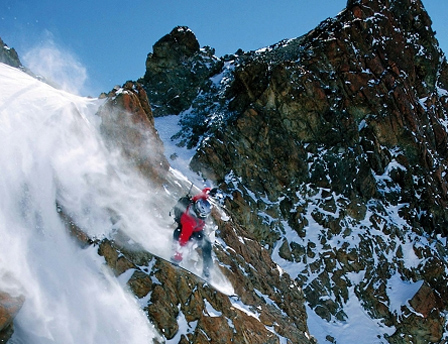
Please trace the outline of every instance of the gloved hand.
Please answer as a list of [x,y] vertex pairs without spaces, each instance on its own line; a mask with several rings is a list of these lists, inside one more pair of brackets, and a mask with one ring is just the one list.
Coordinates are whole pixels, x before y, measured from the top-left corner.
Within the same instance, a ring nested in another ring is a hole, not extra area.
[[209,194],[211,197],[215,197],[216,193],[217,195],[218,189],[219,188],[214,188],[209,191]]
[[209,195],[211,197],[218,203],[222,206],[224,202],[224,196],[222,192],[222,191],[217,188],[214,188],[210,190]]

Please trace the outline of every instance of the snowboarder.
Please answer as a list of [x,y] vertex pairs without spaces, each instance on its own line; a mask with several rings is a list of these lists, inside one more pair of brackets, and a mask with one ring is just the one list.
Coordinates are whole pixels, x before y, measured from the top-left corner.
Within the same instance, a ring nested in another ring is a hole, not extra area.
[[182,247],[186,246],[189,241],[195,240],[202,249],[203,265],[203,276],[207,279],[210,275],[210,269],[212,265],[212,256],[211,258],[212,245],[208,237],[204,232],[206,222],[205,221],[211,211],[211,205],[208,199],[211,188],[205,188],[198,194],[189,199],[185,209],[176,220],[178,225],[173,234],[173,239],[181,246],[176,248],[175,252],[172,259],[177,265],[183,260],[181,249]]

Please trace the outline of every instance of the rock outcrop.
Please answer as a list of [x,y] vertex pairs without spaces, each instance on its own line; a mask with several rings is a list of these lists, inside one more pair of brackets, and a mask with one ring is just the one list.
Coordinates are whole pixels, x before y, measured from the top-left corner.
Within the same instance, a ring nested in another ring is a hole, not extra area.
[[9,294],[4,292],[0,292],[0,343],[5,343],[9,340],[12,335],[14,331],[14,326],[13,321],[16,316],[22,307],[25,300],[23,296],[12,296]]
[[140,172],[151,180],[157,185],[161,184],[168,169],[169,165],[163,153],[164,151],[163,145],[154,126],[154,120],[147,96],[145,91],[139,83],[134,83],[129,81],[121,87],[117,87],[107,95],[107,99],[100,109],[98,113],[101,118],[101,130],[105,137],[109,145],[113,149],[118,149],[131,163],[135,165]]
[[11,48],[3,42],[3,41],[0,37],[0,62],[4,63],[17,68],[22,66],[19,58],[17,53],[14,48]]
[[155,116],[160,116],[172,114],[177,114],[189,108],[193,100],[199,93],[201,89],[207,89],[211,82],[208,78],[212,75],[220,68],[220,60],[214,56],[214,50],[209,47],[201,48],[193,32],[187,27],[179,26],[174,29],[167,35],[154,44],[152,53],[148,54],[146,62],[146,72],[143,78],[139,80],[143,85],[148,95]]

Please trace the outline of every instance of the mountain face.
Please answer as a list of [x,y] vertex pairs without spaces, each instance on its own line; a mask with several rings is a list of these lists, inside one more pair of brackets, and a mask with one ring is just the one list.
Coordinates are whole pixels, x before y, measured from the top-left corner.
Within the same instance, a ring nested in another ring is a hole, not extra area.
[[[303,293],[298,284],[273,261],[268,251],[243,227],[216,207],[212,215],[218,239],[214,247],[214,255],[221,270],[234,288],[234,295],[225,295],[192,274],[180,269],[152,254],[120,229],[110,238],[98,240],[82,235],[82,230],[73,228],[71,219],[65,217],[68,227],[82,245],[98,245],[98,251],[117,277],[127,275],[126,284],[136,297],[143,301],[143,308],[156,328],[167,341],[182,343],[278,343],[285,337],[292,343],[305,344],[316,342],[309,333]],[[125,158],[153,183],[158,192],[158,203],[172,205],[190,186],[179,180],[174,180],[167,169],[167,162],[162,154],[163,148],[154,127],[154,118],[144,91],[140,85],[129,82],[119,89],[111,91],[98,113],[102,119],[101,128],[110,145],[119,146]],[[168,214],[168,209],[162,207],[155,209],[163,218]],[[164,196],[163,189],[169,189],[177,198]],[[148,152],[143,148],[149,146],[155,151]],[[167,226],[173,226],[169,219]]]
[[[311,312],[329,323],[320,339],[342,343],[342,334],[334,331],[330,324],[355,324],[359,321],[351,306],[355,299],[377,328],[378,339],[385,343],[440,342],[448,333],[445,316],[447,309],[447,153],[447,101],[448,75],[446,59],[439,47],[423,4],[417,0],[348,1],[347,8],[305,35],[253,52],[241,52],[214,61],[213,68],[200,76],[193,72],[182,75],[182,84],[198,85],[187,96],[173,77],[181,69],[185,71],[201,53],[196,44],[193,53],[169,43],[179,33],[174,31],[161,40],[167,50],[184,51],[181,64],[154,52],[149,55],[145,77],[157,73],[163,79],[146,86],[150,103],[157,103],[157,114],[178,114],[184,130],[174,137],[182,144],[198,149],[190,166],[226,191],[225,205],[234,218],[302,287]],[[186,100],[186,104],[175,108],[164,106],[154,94],[162,94],[164,89],[174,90],[169,98]],[[407,294],[398,302],[395,293]],[[160,57],[155,64],[154,54]]]
[[[97,235],[86,229],[84,218],[69,210],[76,198],[62,198],[55,206],[60,220],[83,250],[95,250],[135,298],[158,333],[153,343],[345,343],[433,343],[447,340],[447,219],[447,114],[448,76],[446,60],[435,39],[430,20],[420,0],[348,0],[347,8],[305,35],[253,52],[240,51],[218,59],[209,47],[202,48],[191,30],[180,26],[157,42],[146,60],[146,73],[137,83],[129,82],[109,93],[96,113],[101,141],[96,150],[119,151],[126,164],[151,184],[153,202],[148,202],[145,182],[114,195],[106,188],[97,188],[108,197],[100,198],[89,191],[88,197],[114,227],[109,235]],[[233,286],[233,295],[225,295],[190,273],[176,268],[146,248],[155,248],[162,227],[171,234],[169,210],[191,185],[171,171],[158,131],[157,116],[176,115],[181,129],[172,140],[194,152],[190,167],[224,192],[224,207],[215,207],[212,216],[216,239],[213,251],[217,267]],[[1,319],[0,340],[6,341],[11,336],[13,319],[26,299],[5,297],[0,298]],[[111,175],[110,190],[122,184],[129,188],[134,175],[121,172],[116,165],[86,178],[92,190],[103,174]],[[145,219],[148,212],[157,215],[142,227],[155,238],[137,232],[132,218]],[[74,132],[84,128],[75,121]]]

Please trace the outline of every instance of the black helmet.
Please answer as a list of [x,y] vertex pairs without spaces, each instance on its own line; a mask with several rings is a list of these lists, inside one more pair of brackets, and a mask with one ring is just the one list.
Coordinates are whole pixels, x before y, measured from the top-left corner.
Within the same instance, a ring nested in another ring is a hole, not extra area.
[[197,216],[201,218],[205,218],[210,214],[211,210],[211,204],[206,200],[201,198],[196,201],[194,205],[194,210]]

